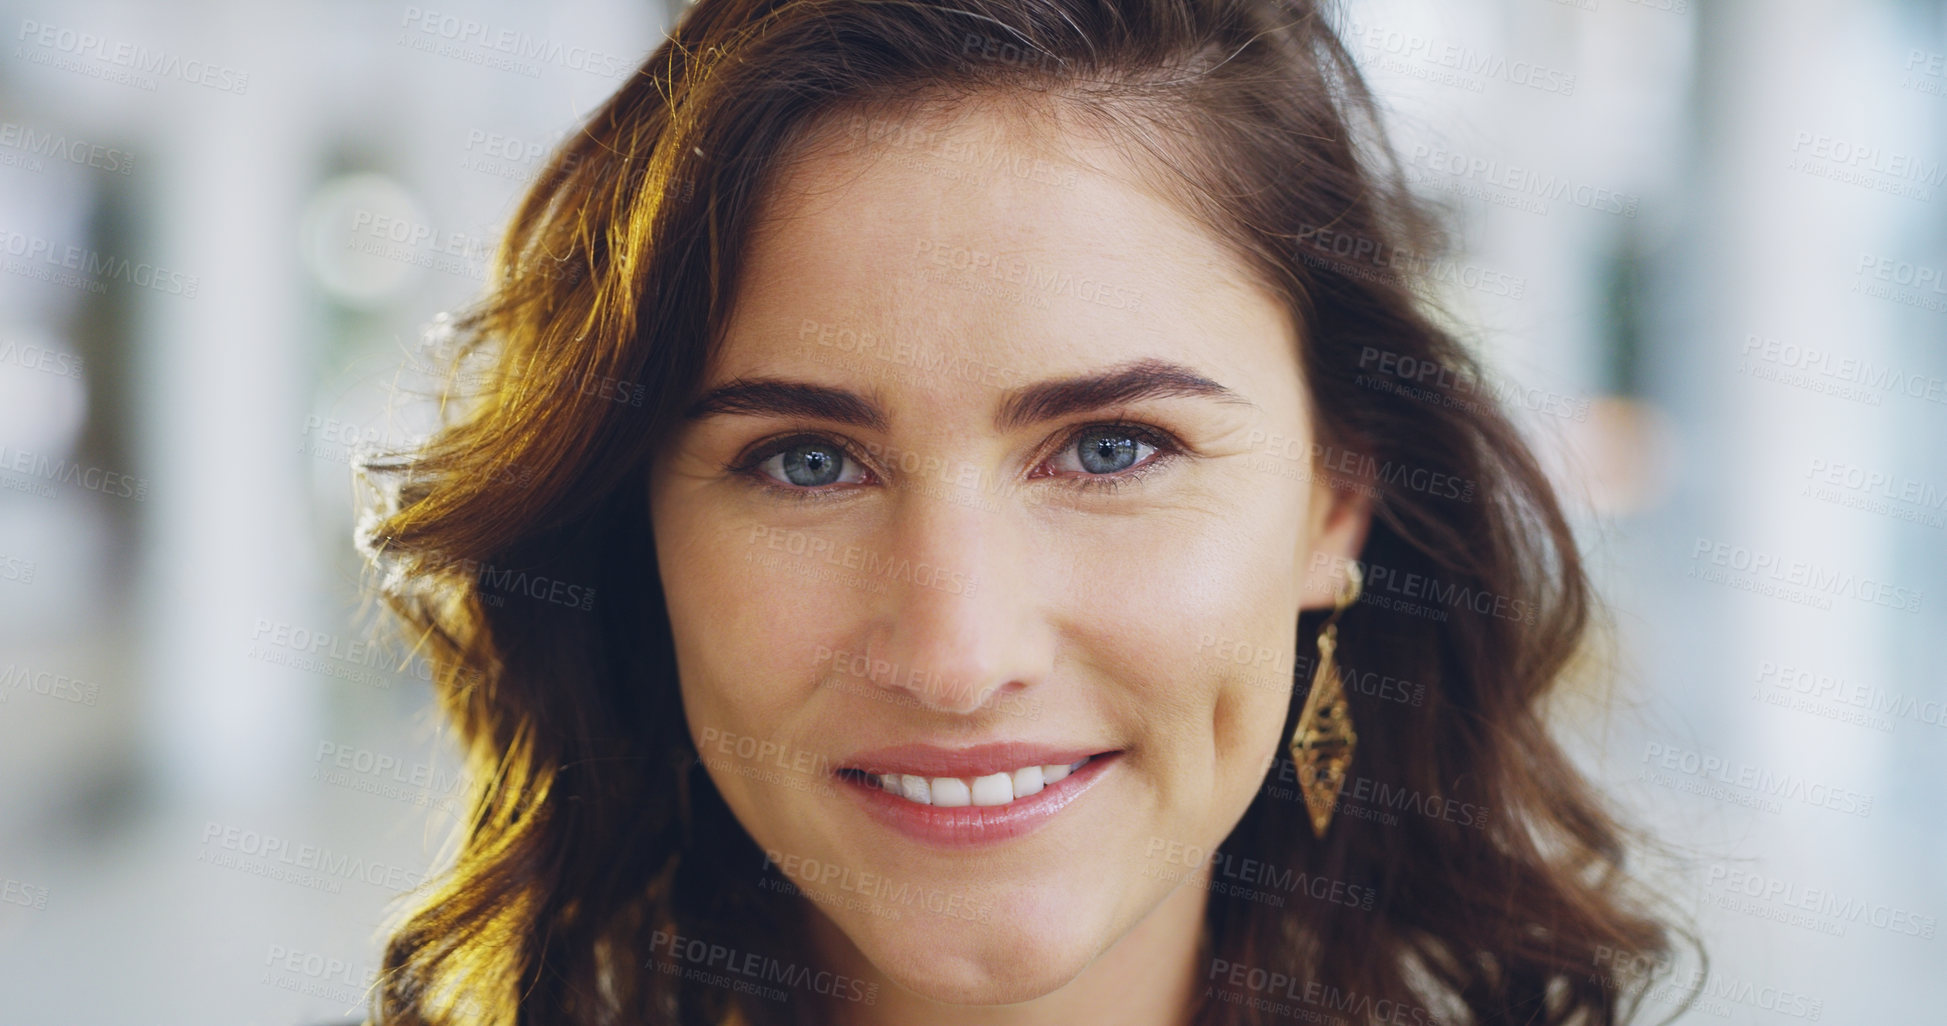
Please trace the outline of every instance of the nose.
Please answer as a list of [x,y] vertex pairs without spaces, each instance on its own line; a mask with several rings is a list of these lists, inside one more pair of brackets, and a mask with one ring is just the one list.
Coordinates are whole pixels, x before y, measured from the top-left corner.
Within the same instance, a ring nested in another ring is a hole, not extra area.
[[1053,665],[1054,638],[1044,610],[1048,592],[1040,587],[1031,529],[1014,510],[983,509],[945,497],[909,493],[903,497],[885,534],[888,589],[882,594],[869,649],[899,669],[879,685],[908,693],[927,709],[968,716],[1045,680]]

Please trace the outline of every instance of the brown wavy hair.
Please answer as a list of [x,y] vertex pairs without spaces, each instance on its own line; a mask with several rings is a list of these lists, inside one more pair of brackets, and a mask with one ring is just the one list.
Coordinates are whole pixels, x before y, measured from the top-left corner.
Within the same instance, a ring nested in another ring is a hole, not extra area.
[[[1235,900],[1208,902],[1203,964],[1285,973],[1331,1010],[1390,1021],[1609,1024],[1634,1016],[1651,977],[1605,971],[1619,957],[1666,966],[1672,934],[1622,872],[1627,835],[1551,738],[1537,705],[1583,650],[1597,612],[1568,523],[1536,460],[1493,399],[1482,369],[1431,311],[1443,263],[1437,221],[1409,192],[1371,96],[1322,3],[1300,0],[699,0],[633,77],[558,150],[517,208],[485,298],[443,326],[483,387],[452,396],[442,429],[419,451],[369,463],[359,543],[381,571],[379,592],[438,670],[437,695],[466,750],[473,788],[455,859],[390,934],[372,1016],[385,1025],[818,1022],[809,1002],[771,1003],[648,969],[654,936],[747,940],[806,964],[801,900],[761,890],[749,870],[763,859],[702,772],[685,725],[645,499],[650,463],[691,400],[736,292],[742,240],[780,165],[838,126],[1026,95],[1096,119],[1289,310],[1299,331],[1318,441],[1390,469],[1336,482],[1374,496],[1374,521],[1361,554],[1369,596],[1341,619],[1341,663],[1415,686],[1413,703],[1349,688],[1359,743],[1352,777],[1385,815],[1341,815],[1316,842],[1280,763],[1223,846],[1227,854],[1363,887],[1380,898],[1370,910],[1322,902],[1300,914]],[[1274,1021],[1265,1008],[1202,998],[1198,1026]],[[1287,735],[1305,694],[1316,613],[1303,617]],[[1467,489],[1426,487],[1433,474]]]

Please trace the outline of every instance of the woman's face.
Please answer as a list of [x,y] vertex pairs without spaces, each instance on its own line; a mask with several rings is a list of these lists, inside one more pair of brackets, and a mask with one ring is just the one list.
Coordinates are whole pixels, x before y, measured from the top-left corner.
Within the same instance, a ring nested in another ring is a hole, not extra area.
[[795,885],[879,973],[927,998],[969,1004],[1019,1002],[1060,988],[1138,926],[1183,881],[1199,886],[1191,853],[1216,848],[1244,813],[1281,742],[1301,607],[1328,606],[1339,578],[1305,570],[1356,554],[1364,508],[1311,481],[1307,401],[1288,315],[1195,223],[1143,187],[1118,152],[1075,129],[1043,133],[1003,107],[978,107],[952,118],[900,124],[841,116],[821,147],[782,178],[749,245],[737,304],[692,416],[659,456],[650,482],[653,529],[690,729],[714,783],[769,862],[731,870]]

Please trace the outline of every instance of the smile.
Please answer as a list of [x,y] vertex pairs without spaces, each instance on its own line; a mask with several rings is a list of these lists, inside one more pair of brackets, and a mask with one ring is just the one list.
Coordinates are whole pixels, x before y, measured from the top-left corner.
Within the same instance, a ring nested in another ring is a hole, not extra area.
[[1084,758],[1075,762],[1025,766],[1018,769],[969,778],[945,776],[932,778],[907,774],[880,774],[875,777],[881,789],[915,803],[946,808],[970,806],[997,807],[1040,793],[1047,785],[1057,783],[1087,764],[1090,759]]
[[873,822],[930,847],[951,848],[977,847],[1021,837],[1041,829],[1118,767],[1123,751],[1013,743],[1002,743],[955,750],[922,745],[896,747],[855,755],[834,774]]

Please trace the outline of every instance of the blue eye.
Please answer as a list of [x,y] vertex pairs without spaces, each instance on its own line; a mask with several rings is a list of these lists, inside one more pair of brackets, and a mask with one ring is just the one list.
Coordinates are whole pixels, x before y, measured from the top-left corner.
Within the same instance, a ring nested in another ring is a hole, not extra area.
[[799,488],[818,488],[837,483],[856,483],[863,479],[863,473],[854,465],[849,476],[844,472],[850,459],[842,447],[827,441],[807,439],[793,441],[756,462],[752,468],[770,479]]
[[[1064,457],[1073,455],[1079,471],[1092,475],[1111,474],[1126,470],[1157,450],[1156,446],[1145,440],[1146,433],[1112,425],[1090,427],[1078,434],[1072,446],[1058,454],[1052,462],[1059,465]],[[1055,469],[1076,469],[1059,466]]]
[[[1113,492],[1156,469],[1182,453],[1182,446],[1164,433],[1136,424],[1104,423],[1081,428],[1029,478],[1045,480],[1058,477],[1074,490]],[[771,493],[794,500],[836,499],[852,489],[832,486],[874,483],[878,480],[844,443],[822,435],[800,435],[771,441],[749,457],[724,468],[746,476]]]

